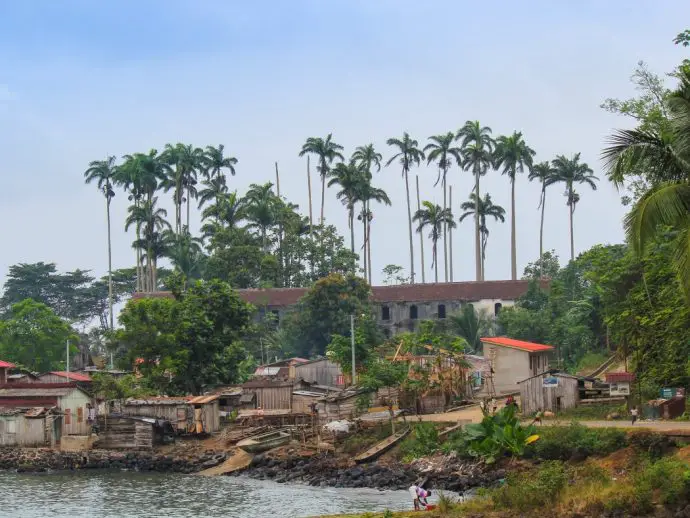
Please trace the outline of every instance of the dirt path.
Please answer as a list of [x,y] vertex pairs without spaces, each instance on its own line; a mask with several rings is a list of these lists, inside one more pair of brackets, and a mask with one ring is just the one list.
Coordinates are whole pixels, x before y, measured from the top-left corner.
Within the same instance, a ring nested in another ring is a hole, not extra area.
[[252,459],[251,455],[238,448],[236,448],[232,456],[222,463],[212,468],[199,472],[198,475],[205,476],[218,476],[233,472],[248,467]]

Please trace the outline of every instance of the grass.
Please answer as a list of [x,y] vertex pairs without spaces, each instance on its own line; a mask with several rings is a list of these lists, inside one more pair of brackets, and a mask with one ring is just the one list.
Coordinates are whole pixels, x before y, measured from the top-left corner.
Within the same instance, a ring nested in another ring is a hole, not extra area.
[[628,445],[628,437],[625,431],[617,428],[588,428],[577,423],[573,423],[566,427],[543,427],[538,430],[540,439],[527,449],[525,456],[543,460],[583,460],[591,456],[601,456],[610,454]]
[[581,405],[560,413],[554,418],[560,420],[605,420],[608,415],[615,413],[627,418],[628,414],[625,405],[612,404],[603,404],[599,405]]
[[588,375],[608,360],[609,356],[603,353],[597,352],[591,352],[584,355],[578,362],[576,367],[572,369],[574,374]]

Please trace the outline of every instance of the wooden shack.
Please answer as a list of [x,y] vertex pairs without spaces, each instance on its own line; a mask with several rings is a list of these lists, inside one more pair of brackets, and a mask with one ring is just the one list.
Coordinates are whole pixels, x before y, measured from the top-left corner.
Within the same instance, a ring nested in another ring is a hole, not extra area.
[[219,397],[217,394],[192,397],[156,397],[140,399],[129,399],[122,406],[122,414],[129,416],[151,417],[168,421],[178,433],[214,433],[220,429]]
[[49,447],[54,448],[61,438],[62,428],[61,424],[62,416],[56,408],[35,407],[37,408],[0,408],[0,447],[7,446],[32,447]]
[[290,410],[292,407],[292,396],[294,381],[289,381],[273,379],[253,379],[242,384],[243,394],[254,394],[256,408],[260,408],[264,410]]
[[142,418],[119,416],[99,416],[97,419],[99,429],[98,438],[94,444],[95,448],[122,450],[151,450],[156,442],[155,439],[156,435],[154,431],[155,423],[155,418]]
[[336,420],[351,419],[358,414],[358,399],[362,396],[367,394],[365,390],[355,388],[351,388],[331,395],[322,396],[317,403],[317,409],[320,420],[328,422]]
[[523,415],[529,415],[539,411],[550,411],[554,413],[558,413],[577,406],[579,401],[579,378],[563,373],[545,372],[517,382],[520,389],[520,398]]
[[307,382],[324,386],[335,387],[343,383],[343,373],[341,367],[327,358],[321,358],[295,364],[290,366],[289,375],[290,379],[301,379]]

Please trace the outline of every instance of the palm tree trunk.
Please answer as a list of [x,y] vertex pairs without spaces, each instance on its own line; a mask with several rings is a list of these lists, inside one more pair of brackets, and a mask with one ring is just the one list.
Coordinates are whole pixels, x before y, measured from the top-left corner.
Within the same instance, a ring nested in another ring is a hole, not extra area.
[[[309,211],[309,236],[313,246],[313,226],[312,197],[311,179],[310,172],[310,158],[307,154],[307,183],[308,189]],[[313,254],[310,254],[310,270],[313,278],[314,274],[314,265]]]
[[354,226],[354,207],[351,205],[348,210],[349,212],[348,216],[349,218],[350,237],[351,245],[351,251],[354,257],[355,253],[355,249]]
[[322,163],[322,169],[321,178],[322,182],[321,205],[320,220],[320,224],[323,225],[324,223],[324,217],[325,195],[325,182],[326,178],[325,171],[323,168],[324,166]]
[[515,217],[516,219],[515,208],[515,172],[514,170],[511,182],[511,276],[512,280],[517,280],[516,252],[516,224]]
[[[112,258],[111,235],[110,205],[110,197],[106,196],[107,220],[108,257],[108,293],[109,315],[109,322],[110,330],[113,331],[113,294],[112,271]],[[107,189],[108,194],[110,192],[110,188],[108,184]]]
[[481,256],[480,230],[479,219],[479,205],[480,201],[479,178],[479,166],[475,164],[475,193],[476,197],[475,204],[475,250],[476,272],[476,280],[479,281],[483,280],[484,273],[482,269]]
[[187,191],[187,202],[186,206],[187,212],[187,222],[186,220],[187,226],[187,232],[190,232],[190,207],[191,203],[190,190],[188,186]]
[[362,212],[363,234],[363,248],[362,246],[363,254],[363,258],[364,278],[368,280],[369,278],[368,270],[367,251],[367,238],[368,240],[367,231],[367,216],[366,218],[367,211],[367,207],[366,202],[362,202]]
[[[425,269],[424,250],[424,246],[423,235],[424,234],[420,233],[420,243],[421,265],[421,271],[422,283],[425,283]],[[416,174],[416,188],[417,206],[417,210],[421,210],[420,194],[419,187],[419,178]]]
[[544,183],[542,188],[541,209],[540,234],[539,247],[540,269],[540,278],[544,277],[543,276],[543,231],[544,225],[545,203],[545,188]]
[[[443,235],[444,257],[444,264],[445,282],[448,282],[448,258],[447,235],[447,223],[444,218],[443,225]],[[447,207],[447,198],[446,175],[444,170],[443,177],[443,192],[444,214]],[[438,279],[435,280],[438,282]]]
[[569,206],[569,212],[570,234],[570,241],[571,257],[571,261],[575,260],[574,259],[574,242],[573,219],[573,214],[574,208],[573,210],[574,205],[572,202],[572,189],[569,198],[570,201]]
[[438,263],[437,244],[437,240],[434,240],[433,243],[432,253],[434,265],[435,275],[435,283],[438,283]]
[[[449,268],[450,278],[450,282],[453,282],[454,278],[453,271],[453,243],[452,236],[453,228],[449,227],[448,231],[449,245],[449,261],[450,265]],[[448,186],[449,192],[449,203],[452,214],[452,185]]]
[[408,217],[409,239],[410,263],[410,280],[411,284],[415,284],[414,263],[413,236],[412,225],[412,218],[410,202],[409,184],[408,177],[408,172],[406,168],[402,171],[404,172],[406,189],[407,207]]
[[370,286],[372,285],[372,269],[371,248],[371,223],[368,216],[369,212],[369,204],[367,201],[367,242],[368,268],[368,278]]

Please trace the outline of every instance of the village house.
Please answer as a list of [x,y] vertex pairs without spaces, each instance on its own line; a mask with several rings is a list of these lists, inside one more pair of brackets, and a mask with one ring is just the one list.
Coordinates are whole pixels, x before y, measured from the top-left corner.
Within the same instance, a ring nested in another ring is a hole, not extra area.
[[85,388],[91,385],[93,381],[89,375],[75,372],[58,371],[54,371],[38,375],[37,382],[46,384],[51,383],[76,383]]
[[0,386],[0,407],[5,408],[56,408],[63,413],[61,435],[89,435],[91,431],[91,426],[88,422],[88,405],[93,403],[91,396],[73,383],[52,384],[38,383],[22,384],[17,382]]
[[9,371],[15,368],[15,365],[9,362],[4,361],[0,360],[0,384],[4,384],[8,383]]
[[38,407],[32,408],[22,408],[0,407],[0,447],[12,446],[23,447],[49,447],[54,448],[61,438],[62,426],[62,414],[55,408]]
[[306,382],[329,387],[342,387],[344,383],[343,373],[340,365],[331,361],[327,358],[319,358],[317,359],[301,362],[290,367],[290,371],[289,375],[290,379],[301,379]]
[[32,373],[24,371],[20,372],[14,372],[8,375],[7,376],[7,383],[34,383],[38,381],[38,377]]
[[179,397],[157,397],[134,399],[129,399],[121,405],[121,413],[126,416],[149,417],[169,421],[176,432],[185,433],[209,434],[220,430],[219,394],[206,395],[191,397],[187,396]]
[[551,358],[554,348],[549,345],[540,344],[503,337],[487,337],[481,339],[483,350],[483,356],[488,360],[493,372],[488,383],[493,383],[493,387],[486,387],[487,391],[492,389],[498,394],[516,392],[520,391],[519,382],[525,379],[542,373],[549,370]]
[[174,436],[174,431],[169,422],[147,417],[123,416],[102,416],[98,416],[99,433],[93,447],[105,449],[124,450],[151,450],[156,445],[165,443],[166,438]]
[[577,377],[564,373],[547,371],[527,378],[519,382],[520,392],[520,399],[523,415],[530,415],[540,411],[550,411],[555,414],[578,406],[580,389],[584,387],[584,382]]
[[[472,303],[476,312],[483,312],[492,317],[498,314],[502,308],[512,306],[516,300],[527,292],[529,285],[527,280],[507,280],[503,281],[478,281],[443,283],[407,284],[372,287],[372,301],[377,322],[388,337],[398,333],[415,329],[419,321],[427,319],[444,319],[448,316],[458,312],[465,304]],[[240,297],[258,308],[257,319],[270,314],[280,322],[288,311],[308,292],[307,288],[238,289]],[[134,293],[133,299],[155,297],[172,297],[171,292],[155,292],[151,293]],[[548,288],[549,280],[540,281],[542,288]]]

